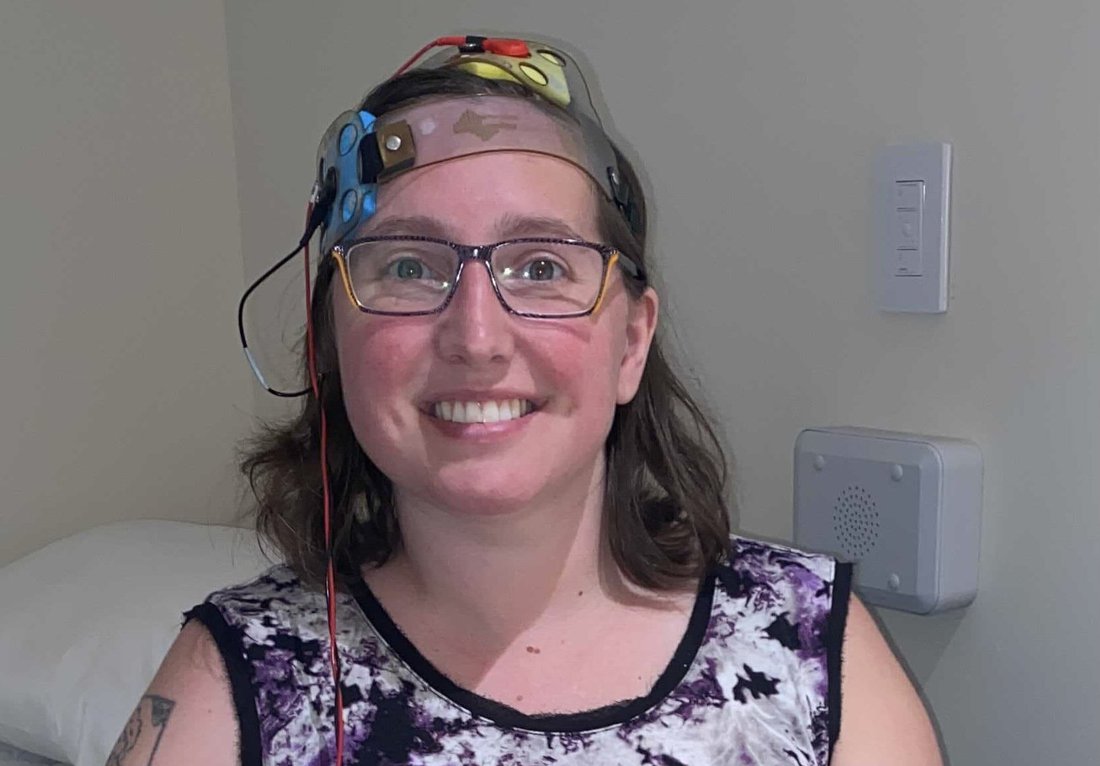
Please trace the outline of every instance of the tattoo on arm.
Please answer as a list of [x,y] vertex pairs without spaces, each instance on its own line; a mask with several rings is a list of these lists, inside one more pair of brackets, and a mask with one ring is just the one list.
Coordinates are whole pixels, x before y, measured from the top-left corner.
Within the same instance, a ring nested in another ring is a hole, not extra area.
[[[140,764],[151,766],[165,728],[175,705],[175,701],[156,695],[149,694],[142,697],[126,724],[107,761],[106,766],[136,766]],[[134,758],[128,758],[132,753]]]

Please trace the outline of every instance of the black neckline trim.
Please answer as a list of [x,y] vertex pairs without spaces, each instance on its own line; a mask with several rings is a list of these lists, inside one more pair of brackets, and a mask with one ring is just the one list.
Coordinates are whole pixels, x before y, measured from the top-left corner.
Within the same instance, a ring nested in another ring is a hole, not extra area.
[[670,661],[650,691],[644,696],[576,713],[529,715],[498,701],[484,697],[460,686],[434,666],[411,642],[394,622],[365,582],[359,577],[350,583],[350,591],[367,618],[394,652],[423,680],[437,692],[463,708],[502,727],[549,733],[574,733],[609,727],[624,723],[657,705],[679,685],[692,665],[705,638],[712,611],[716,574],[712,569],[703,579],[686,629]]

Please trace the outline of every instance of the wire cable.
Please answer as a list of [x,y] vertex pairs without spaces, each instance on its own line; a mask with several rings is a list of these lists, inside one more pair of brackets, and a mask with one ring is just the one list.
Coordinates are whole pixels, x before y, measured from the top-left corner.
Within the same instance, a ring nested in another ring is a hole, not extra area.
[[344,745],[344,717],[341,679],[342,673],[337,641],[335,569],[332,540],[331,509],[331,494],[327,456],[328,429],[324,405],[321,395],[321,379],[317,371],[315,336],[312,321],[312,297],[309,240],[312,234],[309,223],[314,217],[314,205],[312,201],[307,209],[307,233],[300,248],[304,250],[307,352],[309,378],[312,391],[317,401],[320,415],[320,460],[323,501],[323,520],[326,550],[326,580],[325,584],[330,652],[330,663],[335,695],[336,755],[335,762],[338,766],[343,763]]

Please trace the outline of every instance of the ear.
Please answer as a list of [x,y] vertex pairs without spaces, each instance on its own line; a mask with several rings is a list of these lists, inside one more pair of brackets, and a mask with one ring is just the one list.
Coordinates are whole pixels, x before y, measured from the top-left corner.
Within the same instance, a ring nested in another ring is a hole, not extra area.
[[627,320],[625,345],[619,371],[617,397],[617,403],[621,405],[630,402],[637,392],[657,325],[659,309],[659,297],[652,287],[648,287],[640,297],[629,301],[630,307]]

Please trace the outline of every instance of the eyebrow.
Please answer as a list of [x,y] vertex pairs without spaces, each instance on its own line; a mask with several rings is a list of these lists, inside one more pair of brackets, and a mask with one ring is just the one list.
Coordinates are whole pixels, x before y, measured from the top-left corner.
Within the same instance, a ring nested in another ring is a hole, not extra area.
[[[546,216],[530,216],[507,213],[497,219],[494,228],[501,239],[529,237],[543,237],[577,239],[586,239],[562,219]],[[453,229],[440,220],[429,216],[394,216],[364,227],[356,236],[389,236],[396,235],[425,236],[454,241]]]
[[382,236],[397,235],[428,236],[447,239],[447,227],[437,219],[427,216],[402,216],[388,218],[378,222],[371,221],[357,232],[355,236]]
[[572,239],[585,239],[571,226],[562,219],[544,216],[523,216],[510,213],[506,213],[497,220],[496,229],[502,235],[506,237],[560,237]]

